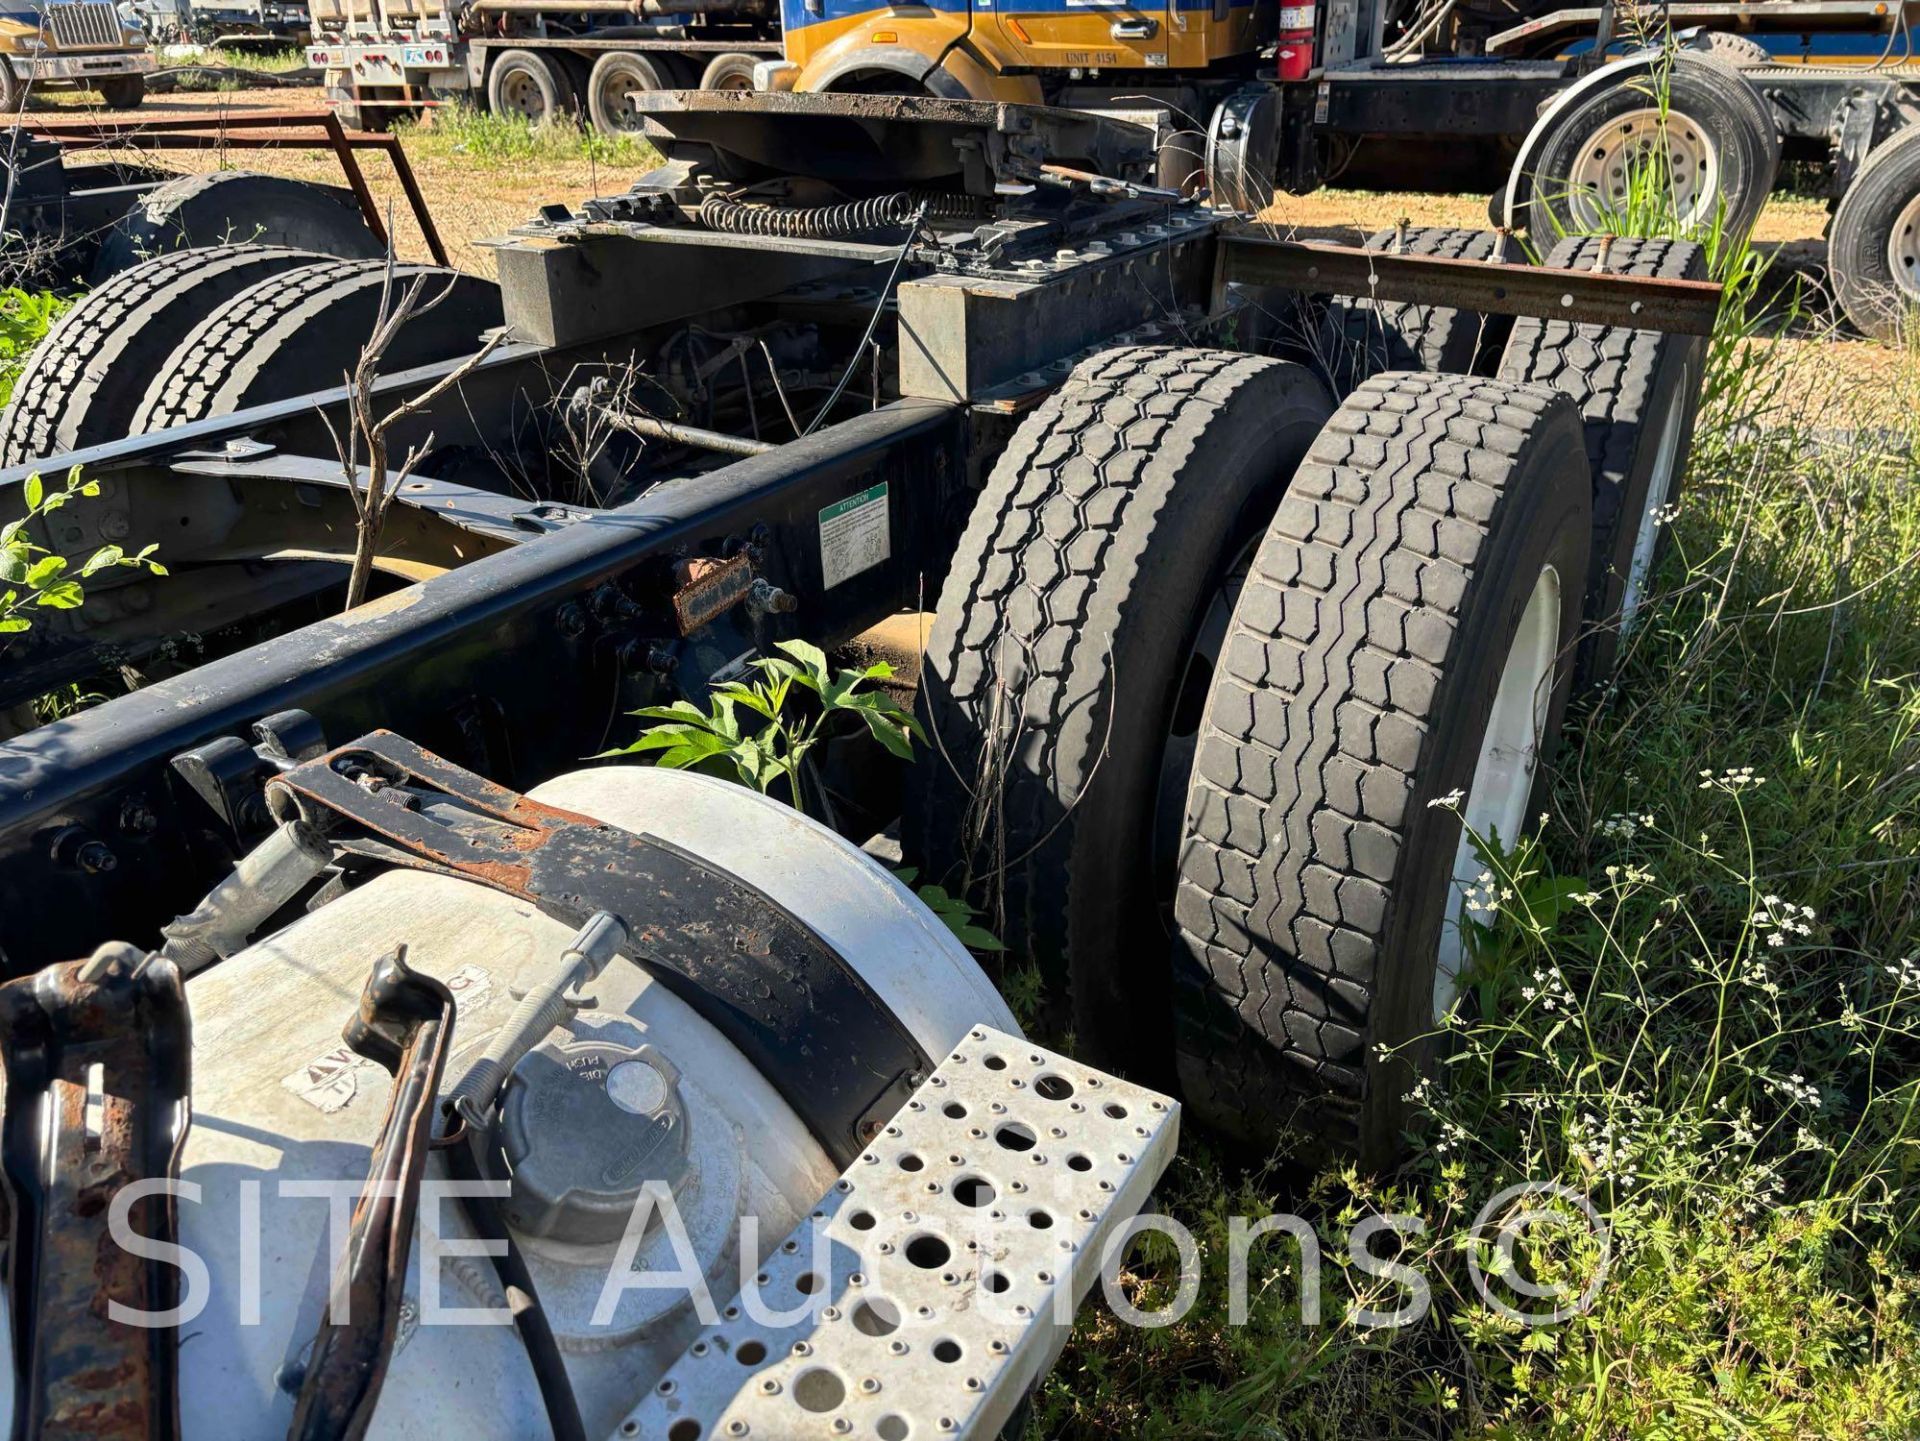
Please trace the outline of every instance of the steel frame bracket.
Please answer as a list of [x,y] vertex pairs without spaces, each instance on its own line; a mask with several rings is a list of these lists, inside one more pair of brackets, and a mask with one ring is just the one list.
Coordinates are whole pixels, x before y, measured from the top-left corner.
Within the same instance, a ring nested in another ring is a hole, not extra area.
[[13,1351],[13,1436],[169,1441],[179,1435],[177,1328],[174,1324],[134,1325],[123,1315],[166,1313],[178,1306],[180,1268],[160,1259],[177,1239],[175,1198],[164,1190],[133,1201],[123,1218],[133,1233],[154,1243],[142,1256],[122,1246],[114,1233],[115,1199],[125,1186],[175,1179],[190,1120],[190,1024],[183,982],[175,965],[112,942],[86,960],[62,963],[0,987],[0,1057],[6,1080],[5,1109],[0,1114],[0,1172],[9,1208],[5,1270]]
[[931,1059],[868,984],[817,934],[763,892],[660,839],[633,833],[538,802],[475,775],[390,732],[378,731],[272,779],[267,799],[279,818],[304,818],[349,856],[464,878],[512,894],[575,927],[602,909],[622,919],[630,938],[626,953],[714,1025],[771,1081],[829,1154],[844,1166],[874,1135],[880,1123],[932,1069]]

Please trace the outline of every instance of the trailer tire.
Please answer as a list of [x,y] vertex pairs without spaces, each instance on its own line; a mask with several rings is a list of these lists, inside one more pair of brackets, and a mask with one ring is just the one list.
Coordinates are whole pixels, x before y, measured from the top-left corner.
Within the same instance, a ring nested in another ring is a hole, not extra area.
[[1738,68],[1743,68],[1771,62],[1772,56],[1766,47],[1748,37],[1724,31],[1706,31],[1693,36],[1681,44],[1683,49],[1703,56],[1712,61]]
[[1667,75],[1667,105],[1664,124],[1642,66],[1621,66],[1612,84],[1602,83],[1549,116],[1549,128],[1516,165],[1532,163],[1527,218],[1535,246],[1543,249],[1563,235],[1599,231],[1619,196],[1600,190],[1626,184],[1631,154],[1662,137],[1674,150],[1671,190],[1682,224],[1711,224],[1724,205],[1724,229],[1732,236],[1748,234],[1772,190],[1781,158],[1781,141],[1769,110],[1747,79],[1727,65],[1683,51],[1675,55]]
[[575,88],[564,64],[555,64],[547,55],[514,48],[501,53],[490,68],[487,79],[487,101],[490,112],[505,116],[519,116],[533,125],[563,122],[577,115],[580,108]]
[[723,52],[715,56],[705,68],[698,83],[699,90],[750,92],[754,89],[754,71],[758,60],[756,56],[740,52]]
[[649,57],[638,52],[608,51],[594,63],[587,84],[587,108],[595,129],[609,136],[641,134],[645,128],[644,117],[632,107],[630,97],[635,93],[676,89],[675,81]]
[[[1379,302],[1364,298],[1335,298],[1329,301],[1316,340],[1314,363],[1341,396],[1349,393],[1370,376],[1389,370],[1416,370],[1460,374],[1491,374],[1512,327],[1511,317],[1479,313],[1451,307]],[[1366,250],[1455,259],[1488,260],[1507,249],[1506,238],[1490,230],[1448,227],[1411,227],[1403,233],[1397,228],[1378,231],[1365,242]]]
[[[923,664],[918,704],[931,752],[914,770],[902,837],[924,880],[973,893],[1013,954],[1032,959],[1047,982],[1049,1010],[1071,1024],[1082,1047],[1138,1074],[1170,1067],[1166,961],[1172,865],[1206,662],[1204,625],[1213,613],[1224,628],[1234,565],[1264,528],[1300,457],[1332,407],[1321,383],[1301,365],[1230,352],[1127,347],[1090,357],[1017,429],[974,507],[946,579]],[[981,766],[997,773],[997,785],[975,783]]]
[[98,90],[106,109],[114,111],[125,111],[139,108],[145,97],[145,81],[143,76],[136,74],[129,76],[103,78],[98,83]]
[[78,299],[27,358],[0,424],[0,465],[20,465],[125,436],[146,382],[209,311],[260,280],[326,259],[312,251],[237,245],[167,253],[124,270]]
[[[323,262],[253,285],[210,314],[180,344],[150,382],[132,421],[130,434],[144,434],[288,397],[339,382],[354,365],[375,324],[387,264],[381,262]],[[482,331],[502,323],[499,287],[491,282],[436,266],[397,266],[395,291],[418,277],[443,277],[454,293],[399,330],[380,367],[385,374],[454,358],[479,348]]]
[[1829,262],[1839,300],[1849,320],[1863,333],[1894,344],[1920,333],[1920,172],[1920,126],[1910,126],[1871,151],[1838,204],[1829,234]]
[[[1633,624],[1666,531],[1660,512],[1677,497],[1689,458],[1707,353],[1706,337],[1522,317],[1516,321],[1497,374],[1505,381],[1545,385],[1571,398],[1581,411],[1592,484],[1592,538],[1580,643],[1574,662],[1575,691],[1606,684],[1614,672],[1621,640]],[[1563,239],[1544,260],[1542,268],[1586,272],[1598,268],[1604,252],[1607,272],[1636,277],[1698,280],[1707,278],[1707,259],[1701,246],[1687,241],[1589,238]]]
[[94,285],[152,256],[178,250],[239,244],[292,248],[347,259],[374,258],[384,253],[355,204],[328,189],[288,178],[243,171],[219,171],[171,179],[143,196],[109,234],[92,269]]
[[[1580,427],[1572,403],[1547,391],[1484,378],[1392,373],[1368,380],[1322,429],[1281,503],[1238,601],[1210,694],[1184,822],[1173,951],[1179,1079],[1190,1112],[1234,1140],[1266,1152],[1286,1129],[1377,1165],[1394,1154],[1419,1047],[1444,999],[1442,948],[1459,908],[1462,837],[1461,811],[1496,819],[1506,844],[1526,817],[1567,698],[1566,667],[1555,663],[1573,637],[1587,554],[1588,492]],[[1446,803],[1455,790],[1468,794],[1459,812]]]

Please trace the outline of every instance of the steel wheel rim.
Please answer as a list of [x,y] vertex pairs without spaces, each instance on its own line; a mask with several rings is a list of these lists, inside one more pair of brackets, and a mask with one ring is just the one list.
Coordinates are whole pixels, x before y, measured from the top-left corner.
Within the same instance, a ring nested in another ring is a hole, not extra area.
[[1458,977],[1466,951],[1463,927],[1467,892],[1487,869],[1474,849],[1474,839],[1497,836],[1502,848],[1510,848],[1524,827],[1552,690],[1554,663],[1558,651],[1563,599],[1558,571],[1549,563],[1539,572],[1502,667],[1494,701],[1461,812],[1463,824],[1453,863],[1433,985],[1432,1010],[1436,1023],[1451,1010],[1458,996]]
[[1909,299],[1920,299],[1920,193],[1916,193],[1897,216],[1891,228],[1888,245],[1888,264],[1895,286]]
[[501,97],[505,108],[536,124],[545,117],[548,109],[540,87],[534,77],[525,70],[516,69],[509,72],[501,86]]
[[1619,623],[1622,636],[1631,632],[1643,602],[1665,510],[1673,490],[1674,475],[1683,427],[1682,423],[1691,372],[1683,367],[1676,386],[1671,392],[1673,399],[1665,417],[1622,592]]
[[613,129],[623,132],[638,132],[644,123],[633,101],[634,95],[653,89],[641,77],[631,71],[612,69],[603,75],[599,83],[601,111]]
[[1648,106],[1613,118],[1590,133],[1580,148],[1568,176],[1568,208],[1575,231],[1599,230],[1625,206],[1636,166],[1648,164],[1657,151],[1666,153],[1669,188],[1676,217],[1682,225],[1699,224],[1711,218],[1721,181],[1717,147],[1703,127],[1687,115]]

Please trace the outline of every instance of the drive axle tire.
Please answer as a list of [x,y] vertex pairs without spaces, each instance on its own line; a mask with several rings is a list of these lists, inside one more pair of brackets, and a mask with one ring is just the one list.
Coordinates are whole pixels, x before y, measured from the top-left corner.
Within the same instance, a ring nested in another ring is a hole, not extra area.
[[[1206,1124],[1266,1151],[1286,1128],[1377,1165],[1394,1154],[1418,1057],[1397,1051],[1432,1033],[1459,965],[1462,885],[1481,871],[1460,816],[1509,845],[1532,811],[1540,757],[1556,736],[1568,689],[1563,657],[1574,635],[1588,551],[1589,491],[1579,418],[1570,402],[1546,390],[1488,379],[1395,373],[1369,379],[1330,419],[1296,473],[1241,589],[1209,698],[1185,816],[1173,945],[1180,1082],[1189,1109]],[[1466,797],[1458,812],[1442,800],[1457,790]]]
[[487,100],[489,111],[502,116],[518,116],[533,125],[567,120],[579,114],[580,106],[574,86],[564,67],[537,52],[515,49],[500,53],[487,77]]
[[739,52],[724,52],[715,56],[704,69],[698,84],[699,89],[713,91],[751,92],[754,88],[754,70],[758,61],[756,56]]
[[[191,332],[152,380],[133,419],[131,433],[144,434],[342,383],[375,328],[386,265],[382,262],[325,262],[279,276],[240,293]],[[382,374],[451,359],[478,349],[483,332],[502,323],[500,292],[492,282],[437,267],[406,265],[395,268],[394,296],[417,277],[429,277],[429,300],[445,283],[453,293],[400,329],[382,361]]]
[[98,81],[98,89],[106,108],[115,111],[124,111],[139,108],[145,97],[145,81],[142,75],[123,76]]
[[1139,1075],[1170,1069],[1166,958],[1173,861],[1199,711],[1237,576],[1307,445],[1333,407],[1321,384],[1302,366],[1248,355],[1193,349],[1124,348],[1091,357],[1017,429],[974,507],[945,583],[925,657],[918,703],[932,746],[914,772],[903,837],[923,879],[973,894],[1011,951],[1039,965],[1052,1014],[1071,1023],[1081,1047]]
[[[1346,395],[1370,376],[1389,370],[1416,370],[1460,374],[1491,374],[1513,323],[1510,317],[1441,306],[1337,298],[1329,302],[1317,347],[1316,366],[1328,376],[1337,394]],[[1490,260],[1504,247],[1500,259],[1523,262],[1518,246],[1489,230],[1446,227],[1411,227],[1380,230],[1364,243],[1367,250],[1452,259]]]
[[26,361],[0,425],[0,466],[21,464],[125,437],[147,383],[185,337],[210,312],[260,280],[326,259],[313,251],[236,245],[164,254],[121,272],[85,295],[62,316]]
[[1534,153],[1527,226],[1537,248],[1546,249],[1560,237],[1611,230],[1627,205],[1635,167],[1664,144],[1669,161],[1668,186],[1674,211],[1683,225],[1709,227],[1719,215],[1725,232],[1739,238],[1749,233],[1774,185],[1782,147],[1771,113],[1747,79],[1727,65],[1683,51],[1671,59],[1664,115],[1654,91],[1657,82],[1641,67],[1622,67],[1615,83],[1594,89],[1558,112]]
[[639,93],[676,89],[674,78],[647,56],[636,52],[611,51],[601,56],[594,64],[587,83],[588,111],[596,129],[609,136],[641,134],[645,126],[644,116],[634,107],[632,96]]
[[1920,314],[1920,124],[1889,139],[1869,154],[1837,208],[1829,235],[1829,261],[1839,299],[1848,318],[1863,334],[1894,343],[1915,335]]
[[[1677,498],[1690,454],[1708,347],[1707,338],[1654,331],[1524,318],[1516,321],[1498,372],[1504,381],[1541,383],[1569,396],[1581,410],[1592,482],[1592,540],[1581,638],[1573,671],[1576,691],[1605,684],[1613,673],[1621,640],[1633,628],[1665,530],[1663,511]],[[1703,248],[1687,241],[1570,238],[1555,246],[1542,268],[1581,272],[1595,271],[1604,252],[1606,272],[1635,277],[1702,280],[1708,276]]]
[[94,285],[144,260],[176,250],[237,245],[288,247],[346,259],[373,258],[384,253],[352,201],[326,188],[286,178],[243,171],[216,171],[167,181],[142,197],[106,239],[92,273]]

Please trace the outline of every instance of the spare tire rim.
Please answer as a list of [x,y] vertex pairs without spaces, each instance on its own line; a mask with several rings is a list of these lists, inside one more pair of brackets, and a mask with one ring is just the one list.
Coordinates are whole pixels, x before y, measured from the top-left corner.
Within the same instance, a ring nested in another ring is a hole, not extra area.
[[1511,849],[1525,822],[1550,700],[1562,618],[1561,583],[1556,567],[1544,565],[1537,577],[1502,666],[1492,706],[1462,810],[1463,825],[1453,864],[1433,986],[1432,1007],[1436,1023],[1452,1009],[1458,996],[1458,979],[1466,952],[1464,927],[1469,889],[1498,894],[1503,882],[1481,858],[1476,842],[1497,840],[1501,850]]
[[1670,402],[1663,424],[1623,588],[1618,619],[1622,636],[1632,631],[1642,602],[1661,530],[1668,518],[1664,513],[1673,490],[1674,475],[1683,429],[1683,417],[1691,372],[1683,366],[1676,385],[1669,391]]
[[545,119],[549,110],[544,93],[535,76],[523,69],[516,68],[509,70],[500,85],[500,96],[504,108],[536,124]]
[[1897,216],[1891,228],[1888,245],[1888,263],[1894,283],[1903,294],[1911,299],[1920,299],[1920,194],[1915,194]]
[[1612,118],[1589,135],[1579,151],[1567,177],[1567,207],[1573,231],[1598,231],[1627,208],[1636,173],[1651,173],[1660,156],[1665,155],[1666,183],[1675,216],[1682,226],[1710,222],[1719,194],[1721,178],[1717,148],[1702,126],[1676,111],[1647,107]]
[[633,96],[655,89],[643,76],[634,71],[610,66],[601,76],[599,82],[599,97],[601,101],[601,113],[615,130],[623,132],[640,132],[644,127],[644,120],[633,100]]

